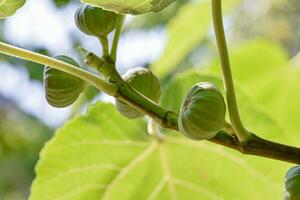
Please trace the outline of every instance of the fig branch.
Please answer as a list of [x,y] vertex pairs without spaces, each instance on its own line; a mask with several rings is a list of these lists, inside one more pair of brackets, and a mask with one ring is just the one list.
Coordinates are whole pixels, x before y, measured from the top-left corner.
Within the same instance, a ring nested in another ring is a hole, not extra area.
[[0,43],[0,52],[1,52],[7,55],[23,59],[54,68],[67,73],[75,76],[84,80],[88,83],[92,85],[110,95],[114,96],[116,93],[118,89],[116,85],[109,83],[103,79],[95,75],[72,65],[50,57],[40,54],[24,49],[20,48],[1,42]]
[[[0,42],[0,52],[7,55],[38,63],[44,65],[57,69],[75,76],[84,80],[99,89],[110,95],[120,99],[142,112],[146,114],[158,122],[162,127],[178,131],[178,114],[164,108],[142,95],[131,87],[126,82],[121,80],[115,83],[109,83],[98,76],[92,74],[74,66],[50,57],[36,53]],[[236,150],[244,154],[256,155],[259,156],[293,163],[300,164],[300,148],[293,147],[268,141],[258,137],[251,133],[249,141],[241,142],[235,137],[221,130],[215,137],[208,140],[210,141]]]
[[217,45],[221,66],[226,95],[228,109],[231,123],[232,123],[232,127],[240,142],[246,141],[250,138],[251,134],[246,130],[240,118],[235,92],[233,80],[231,70],[230,62],[228,52],[225,35],[222,17],[222,13],[221,0],[212,0],[212,11],[213,21],[216,39]]

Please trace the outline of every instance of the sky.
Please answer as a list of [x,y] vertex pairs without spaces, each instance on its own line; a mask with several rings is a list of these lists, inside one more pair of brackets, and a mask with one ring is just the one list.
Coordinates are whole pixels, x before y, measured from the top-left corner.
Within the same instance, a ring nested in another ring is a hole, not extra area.
[[[12,17],[5,19],[4,37],[7,38],[5,42],[12,43],[23,48],[36,47],[46,47],[52,55],[64,54],[74,56],[75,52],[72,47],[71,34],[77,36],[81,41],[85,48],[96,53],[101,52],[98,41],[93,37],[85,35],[77,29],[74,20],[74,13],[78,6],[78,3],[73,3],[59,10],[55,6],[51,0],[37,0],[35,1],[27,1],[25,5]],[[1,76],[0,83],[0,93],[18,104],[24,110],[38,117],[48,125],[54,127],[58,126],[67,119],[70,113],[70,108],[54,108],[47,104],[44,96],[43,85],[36,81],[31,81],[28,76],[24,68],[17,68],[6,64],[0,63],[0,72]],[[164,29],[159,28],[146,32],[142,30],[129,31],[122,35],[119,44],[117,65],[120,72],[124,73],[127,69],[145,64],[158,58],[165,46],[167,41],[167,35]],[[113,99],[103,95],[101,98],[108,101]],[[126,24],[134,17],[128,16]]]

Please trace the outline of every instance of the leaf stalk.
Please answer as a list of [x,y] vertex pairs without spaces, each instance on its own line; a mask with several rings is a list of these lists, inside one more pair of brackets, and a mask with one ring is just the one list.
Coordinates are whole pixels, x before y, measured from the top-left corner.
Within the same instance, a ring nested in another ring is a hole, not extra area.
[[238,108],[237,103],[232,75],[229,57],[226,40],[222,16],[222,9],[221,0],[212,0],[212,10],[213,22],[215,33],[218,51],[221,64],[222,73],[226,96],[228,109],[230,120],[232,124],[233,129],[238,138],[239,142],[245,142],[250,138],[251,134],[245,128],[241,120]]

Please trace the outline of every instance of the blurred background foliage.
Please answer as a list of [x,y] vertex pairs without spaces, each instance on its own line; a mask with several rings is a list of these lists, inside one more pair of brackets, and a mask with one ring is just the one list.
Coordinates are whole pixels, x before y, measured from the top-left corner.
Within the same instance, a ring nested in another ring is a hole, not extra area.
[[[300,146],[297,122],[300,111],[300,94],[294,94],[299,91],[300,79],[299,67],[300,61],[300,28],[299,24],[300,10],[300,3],[296,0],[228,0],[224,6],[226,30],[232,62],[234,77],[236,81],[259,108],[266,113],[291,136],[289,141],[293,144]],[[38,154],[43,145],[52,135],[55,129],[75,114],[85,111],[87,105],[100,99],[112,102],[112,98],[100,93],[93,88],[88,88],[78,101],[70,107],[65,109],[56,109],[49,106],[45,101],[42,82],[43,68],[34,63],[29,62],[1,55],[0,60],[0,200],[27,199],[31,182],[34,177],[34,166],[38,158]],[[172,76],[191,68],[200,69],[207,72],[219,75],[218,63],[211,24],[209,1],[196,1],[178,0],[161,12],[127,17],[125,29],[120,42],[118,66],[121,73],[132,67],[139,65],[151,67],[156,75],[160,77],[164,86],[168,84]],[[82,63],[77,47],[82,46],[100,54],[99,45],[96,40],[79,32],[75,27],[73,15],[80,2],[68,0],[41,0],[39,1],[29,1],[13,17],[0,21],[0,36],[1,40],[47,55],[67,54],[72,56]],[[288,100],[292,102],[287,105],[282,103]]]

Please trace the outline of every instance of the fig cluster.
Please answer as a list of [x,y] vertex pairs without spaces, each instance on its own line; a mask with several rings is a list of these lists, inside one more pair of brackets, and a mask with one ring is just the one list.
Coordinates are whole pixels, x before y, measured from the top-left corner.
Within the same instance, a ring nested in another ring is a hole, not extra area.
[[225,118],[226,110],[226,105],[223,97],[219,89],[211,83],[205,82],[203,83],[199,83],[193,86],[185,97],[183,102],[181,106],[178,123],[180,132],[185,136],[191,139],[196,140],[200,140],[209,139],[215,136],[217,132],[224,128],[226,124]]
[[[44,77],[43,77],[45,93],[47,102],[51,105],[55,107],[65,107],[70,105],[77,100],[80,94],[84,89],[86,84],[83,80],[74,76],[53,68],[46,66],[44,68]],[[66,56],[61,55],[59,56],[55,56],[56,59],[63,61],[79,68],[79,64],[71,58]]]
[[[161,94],[161,89],[159,79],[148,69],[140,67],[136,67],[127,71],[122,77],[124,81],[126,81],[130,86],[141,94],[155,102],[158,102],[159,98]],[[142,117],[145,115],[144,114],[126,103],[118,99],[116,101],[116,106],[119,112],[128,118],[132,119],[135,118]]]

